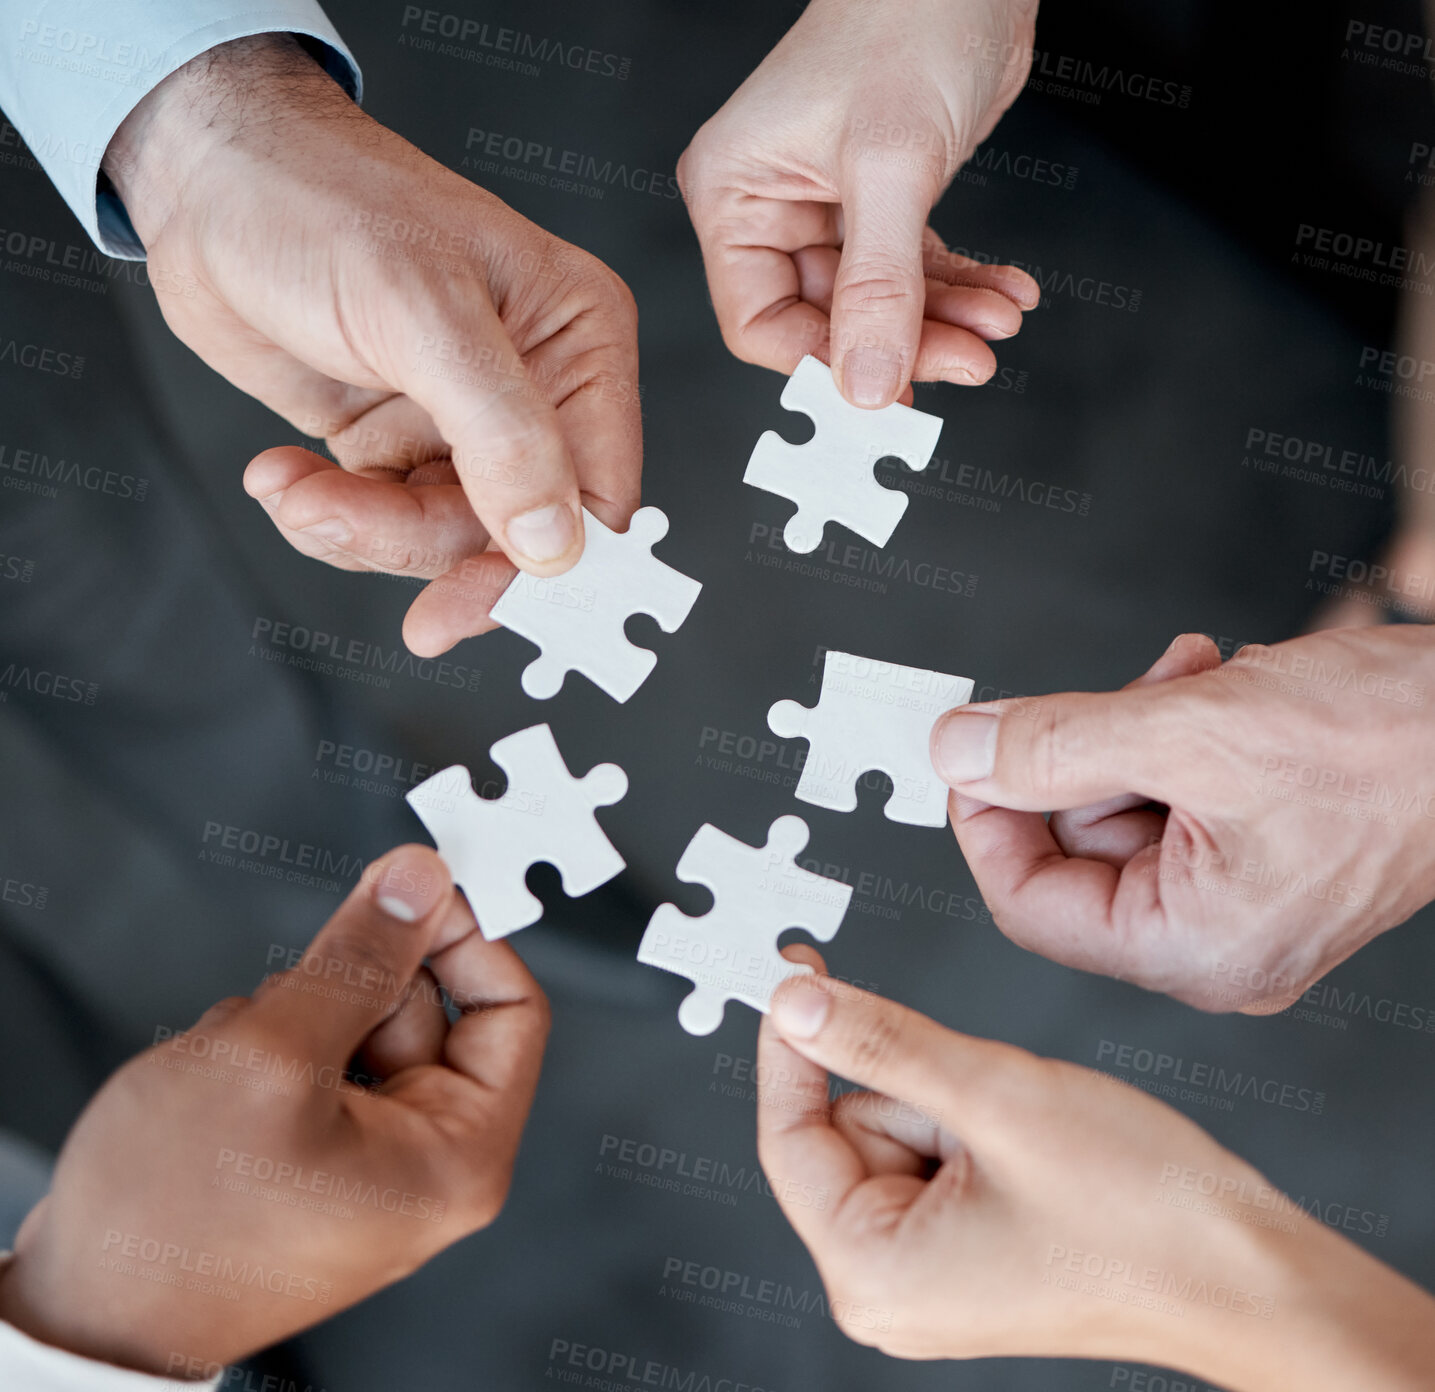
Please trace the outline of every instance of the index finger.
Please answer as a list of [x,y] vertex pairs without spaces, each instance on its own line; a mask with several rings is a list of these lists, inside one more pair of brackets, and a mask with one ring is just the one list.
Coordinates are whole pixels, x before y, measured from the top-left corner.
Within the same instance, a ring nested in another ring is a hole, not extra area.
[[[953,792],[949,800],[950,823],[978,886],[1002,931],[1016,943],[1070,967],[1147,982],[1132,962],[1134,941],[1162,915],[1159,843],[1141,845],[1140,838],[1153,822],[1144,793],[1122,793],[1086,807],[1055,814],[1050,825],[1038,812],[1005,810]],[[1220,666],[1215,644],[1200,635],[1184,634],[1177,637],[1147,672],[1122,688],[1128,691],[1151,687]]]
[[[834,1124],[827,1068],[804,1057],[781,1036],[769,1015],[764,1015],[759,1029],[755,1077],[757,1081],[757,1146],[760,1163],[782,1212],[803,1242],[811,1247],[848,1195],[870,1175],[857,1149]],[[823,1197],[821,1205],[797,1201],[797,1197],[815,1192]],[[821,968],[821,959],[809,948],[802,959]],[[797,949],[788,949],[784,955],[795,956]]]
[[1026,1055],[1012,1046],[962,1035],[909,1008],[826,977],[806,974],[785,980],[773,994],[771,1010],[772,1025],[792,1049],[811,1062],[875,1092],[909,1103],[923,1118],[939,1125],[961,1113],[963,1132],[980,1141],[983,1129],[994,1125],[1011,1093],[1003,1084]]
[[[259,500],[285,539],[302,553],[340,568],[430,578],[440,576],[464,559],[483,550],[489,538],[462,489],[452,481],[417,482],[418,474],[410,473],[402,480],[352,472],[301,447],[283,446],[261,452],[244,471],[245,492]],[[428,470],[435,474],[451,472],[448,465]]]
[[1135,976],[1130,960],[1134,941],[1163,913],[1160,896],[1160,842],[1140,850],[1119,868],[1103,860],[1066,856],[1042,815],[988,805],[953,792],[949,798],[949,814],[954,833],[981,895],[1004,934],[1019,945],[1066,966],[1110,976]]
[[431,1113],[443,1115],[446,1125],[464,1133],[456,1149],[471,1162],[477,1154],[508,1164],[515,1156],[538,1081],[550,1019],[547,998],[509,943],[486,941],[476,929],[431,956],[428,965],[461,1015],[447,1033],[440,1066],[423,1068],[396,1079],[389,1092]]
[[701,250],[712,304],[726,346],[741,360],[789,374],[806,354],[826,358],[830,333],[830,317],[806,298],[795,253],[812,246],[838,246],[833,205],[764,199],[729,191],[708,208],[690,207]]
[[636,310],[625,287],[615,280],[611,301],[605,311],[581,318],[529,354],[531,375],[544,386],[556,409],[559,424],[576,470],[582,504],[614,531],[624,531],[640,500],[643,449]]

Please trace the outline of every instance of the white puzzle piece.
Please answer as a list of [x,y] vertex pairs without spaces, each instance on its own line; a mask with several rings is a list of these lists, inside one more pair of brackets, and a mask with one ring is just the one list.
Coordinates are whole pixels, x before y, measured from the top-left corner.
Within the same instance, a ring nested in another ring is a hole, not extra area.
[[570,775],[547,724],[540,724],[502,738],[491,746],[491,755],[509,777],[503,796],[485,800],[474,791],[468,769],[462,765],[449,766],[409,791],[406,799],[432,836],[455,882],[464,890],[485,939],[494,940],[533,924],[541,917],[542,903],[525,887],[526,874],[533,864],[546,861],[560,870],[564,892],[572,898],[587,894],[623,871],[626,864],[594,818],[594,808],[615,804],[627,793],[628,779],[621,767],[605,762],[578,779]]
[[974,685],[970,679],[828,650],[825,656],[821,697],[813,709],[791,700],[778,701],[769,709],[768,726],[780,737],[807,739],[810,746],[795,793],[800,800],[848,813],[857,807],[856,782],[866,772],[877,769],[889,775],[895,787],[884,808],[887,818],[906,824],[939,827],[945,825],[948,789],[935,774],[929,755],[929,736],[936,720],[944,711],[969,702]]
[[755,848],[705,823],[690,842],[675,868],[679,879],[707,887],[714,894],[715,906],[706,914],[692,918],[670,903],[660,905],[650,919],[637,954],[640,962],[689,978],[695,987],[678,1008],[679,1024],[692,1035],[708,1035],[721,1024],[727,999],[739,1000],[766,1014],[774,990],[785,978],[812,970],[783,958],[776,941],[787,928],[800,927],[822,942],[830,941],[838,931],[852,893],[852,887],[809,872],[794,862],[810,836],[802,817],[786,815],[771,823],[766,844]]
[[521,571],[491,609],[492,618],[544,650],[526,667],[521,680],[524,691],[536,700],[556,696],[568,671],[579,671],[620,702],[627,702],[656,665],[656,654],[629,642],[623,624],[635,612],[650,615],[669,633],[676,631],[688,616],[702,585],[651,555],[651,547],[668,532],[668,517],[657,507],[644,507],[635,514],[626,533],[615,533],[584,508],[585,548],[579,563],[563,575],[542,579]]
[[838,390],[830,369],[814,357],[804,357],[782,391],[780,405],[811,417],[816,430],[812,439],[801,445],[790,444],[774,431],[763,432],[752,453],[743,478],[747,484],[791,499],[798,507],[784,528],[784,542],[793,552],[810,553],[821,543],[826,523],[837,522],[880,547],[887,543],[910,501],[905,493],[879,485],[872,470],[882,457],[899,457],[913,472],[927,469],[942,426],[941,418],[898,403],[874,411],[849,404]]

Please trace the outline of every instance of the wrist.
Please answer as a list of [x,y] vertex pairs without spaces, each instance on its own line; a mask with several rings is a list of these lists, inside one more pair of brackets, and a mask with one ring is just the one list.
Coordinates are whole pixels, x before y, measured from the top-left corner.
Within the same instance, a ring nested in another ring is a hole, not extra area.
[[1424,1290],[1347,1239],[1312,1220],[1305,1223],[1305,1250],[1291,1256],[1291,1305],[1302,1314],[1296,1353],[1314,1386],[1318,1377],[1346,1388],[1357,1386],[1412,1392],[1430,1388],[1435,1371],[1435,1300]]
[[107,149],[101,169],[114,185],[141,241],[148,249],[180,209],[196,204],[190,192],[217,155],[236,146],[271,151],[291,124],[324,119],[364,119],[344,91],[290,34],[261,34],[231,41],[199,55],[160,82],[123,121]]
[[1435,1366],[1435,1299],[1348,1240],[1305,1217],[1293,1233],[1273,1228],[1248,1233],[1242,1265],[1254,1289],[1271,1300],[1269,1317],[1236,1322],[1220,1339],[1204,1340],[1184,1365],[1192,1372],[1238,1392],[1263,1392],[1270,1387],[1289,1385],[1312,1389],[1378,1388],[1383,1392],[1418,1392],[1429,1387]]
[[[0,1264],[0,1320],[36,1342],[66,1353],[124,1370],[182,1381],[196,1377],[195,1372],[175,1371],[174,1345],[188,1336],[168,1326],[162,1339],[147,1339],[139,1321],[123,1310],[100,1311],[86,1310],[64,1294],[68,1283],[61,1283],[55,1300],[47,1297],[43,1290],[45,1282],[35,1277],[28,1264],[16,1256]],[[97,1326],[89,1316],[107,1315],[112,1327]],[[202,1366],[208,1368],[223,1366],[227,1359],[203,1359]]]

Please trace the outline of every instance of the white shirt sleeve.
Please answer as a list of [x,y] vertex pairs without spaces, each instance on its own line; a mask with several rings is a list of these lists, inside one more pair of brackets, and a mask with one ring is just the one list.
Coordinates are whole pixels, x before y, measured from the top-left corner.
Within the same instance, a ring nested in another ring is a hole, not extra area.
[[191,59],[225,42],[261,33],[291,33],[301,38],[325,67],[356,99],[361,95],[361,75],[354,59],[315,0],[71,0],[0,0],[0,105],[96,244],[107,254],[125,259],[143,259],[144,250],[117,195],[99,178],[103,155],[120,124],[154,86]]
[[26,1392],[211,1392],[218,1387],[223,1371],[206,1381],[178,1381],[165,1377],[156,1377],[94,1361],[36,1341],[8,1324],[0,1321],[0,1387]]

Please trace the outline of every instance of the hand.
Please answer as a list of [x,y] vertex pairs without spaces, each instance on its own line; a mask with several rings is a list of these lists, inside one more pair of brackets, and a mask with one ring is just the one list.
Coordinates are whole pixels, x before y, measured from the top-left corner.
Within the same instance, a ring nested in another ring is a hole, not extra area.
[[[1006,1045],[957,1034],[910,1010],[823,977],[803,975],[780,986],[758,1036],[758,1149],[772,1191],[820,1270],[834,1319],[850,1338],[905,1358],[1020,1356],[1109,1358],[1167,1364],[1245,1392],[1282,1388],[1421,1388],[1435,1363],[1435,1301],[1318,1222],[1179,1113],[1114,1079]],[[829,1100],[829,1071],[866,1088]],[[809,948],[786,953],[821,970],[821,959]]]
[[[511,948],[484,940],[435,852],[408,845],[377,861],[293,969],[267,979],[253,997],[221,1001],[191,1029],[126,1064],[89,1104],[61,1151],[51,1191],[22,1224],[13,1261],[0,1273],[0,1317],[41,1340],[88,1357],[151,1373],[199,1377],[319,1321],[407,1275],[443,1248],[492,1222],[502,1206],[538,1075],[548,1023],[547,1000]],[[344,1078],[357,1053],[356,1072],[383,1080],[372,1090]],[[463,1013],[451,1027],[441,1003],[446,997]]]
[[1222,666],[1214,643],[1195,634],[1180,637],[1144,678],[1117,694],[1075,693],[974,705],[945,715],[933,730],[933,764],[954,790],[949,814],[960,846],[998,925],[1016,942],[1061,963],[1129,980],[1206,1009],[1267,1013],[1284,1008],[1358,948],[1435,897],[1435,730],[1428,705],[1435,694],[1435,631],[1419,627],[1327,631],[1269,647],[1247,646]]
[[724,106],[700,129],[678,164],[679,180],[700,242],[714,307],[726,346],[740,359],[788,373],[809,353],[828,360],[844,396],[856,406],[877,408],[905,398],[911,379],[973,384],[989,379],[996,361],[985,341],[1011,337],[1040,298],[1035,280],[1012,266],[988,266],[949,253],[926,219],[955,173],[990,132],[1022,87],[1030,64],[1037,0],[812,0],[795,25]]
[[251,463],[244,482],[296,549],[344,568],[444,579],[415,599],[403,633],[412,650],[428,657],[489,626],[488,608],[519,567],[544,576],[567,570],[583,550],[579,500],[610,526],[621,530],[637,505],[641,459],[635,307],[623,282],[595,258],[551,236],[366,116],[290,37],[260,36],[213,49],[161,83],[120,127],[105,162],[149,255],[150,273],[168,324],[206,363],[309,435],[324,436],[341,466],[295,446],[268,451]]

